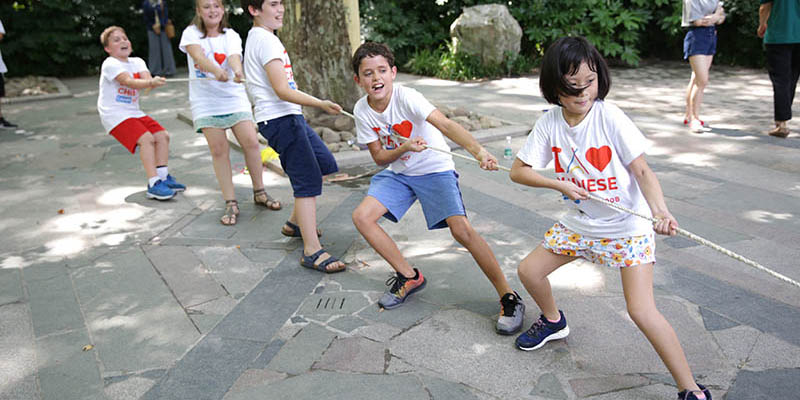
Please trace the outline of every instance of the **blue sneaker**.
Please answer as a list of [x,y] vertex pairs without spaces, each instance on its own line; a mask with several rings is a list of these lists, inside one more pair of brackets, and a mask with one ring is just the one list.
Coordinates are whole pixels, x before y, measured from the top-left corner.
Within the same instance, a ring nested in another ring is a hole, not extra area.
[[522,328],[525,306],[517,292],[507,293],[502,297],[500,301],[502,309],[496,324],[496,333],[503,335],[511,335],[516,333]]
[[176,192],[181,192],[185,190],[186,186],[176,181],[169,173],[164,181],[164,182],[169,188]]
[[160,200],[168,200],[174,197],[176,193],[173,189],[169,188],[165,182],[159,179],[153,186],[149,186],[146,194],[147,198],[150,198]]
[[534,350],[539,348],[549,341],[560,339],[567,337],[569,333],[569,329],[566,322],[563,312],[559,309],[560,318],[559,322],[555,323],[549,322],[543,315],[525,332],[516,338],[516,346],[520,349],[526,351]]
[[697,384],[701,391],[701,392],[684,390],[678,393],[678,400],[699,400],[696,393],[702,393],[705,397],[706,400],[713,400],[709,390],[701,384]]
[[418,275],[416,279],[411,278],[407,278],[398,272],[395,276],[390,277],[385,284],[391,288],[385,292],[378,303],[379,307],[386,309],[391,309],[400,306],[407,298],[411,294],[424,288],[427,283],[421,272],[414,267],[414,271]]

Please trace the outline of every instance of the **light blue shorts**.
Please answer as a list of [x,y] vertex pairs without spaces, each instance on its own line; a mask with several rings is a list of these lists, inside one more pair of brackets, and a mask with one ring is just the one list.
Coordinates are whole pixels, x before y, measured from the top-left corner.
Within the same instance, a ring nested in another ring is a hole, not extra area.
[[248,112],[237,112],[234,113],[202,117],[193,121],[194,127],[197,133],[202,133],[202,128],[213,128],[226,129],[231,128],[238,123],[242,121],[253,121],[252,113]]
[[429,230],[448,227],[446,220],[449,216],[460,215],[467,216],[458,184],[458,175],[454,170],[417,176],[409,176],[395,173],[387,169],[380,172],[372,178],[367,195],[375,198],[388,210],[384,217],[394,222],[398,222],[418,198],[420,202]]

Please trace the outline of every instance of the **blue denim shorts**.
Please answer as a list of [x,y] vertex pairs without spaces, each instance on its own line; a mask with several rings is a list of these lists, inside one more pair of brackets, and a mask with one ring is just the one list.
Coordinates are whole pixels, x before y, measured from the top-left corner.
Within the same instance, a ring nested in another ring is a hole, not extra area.
[[375,198],[388,210],[384,217],[394,222],[398,222],[418,198],[429,230],[444,228],[448,226],[446,220],[449,216],[460,215],[467,216],[458,182],[458,174],[453,170],[417,176],[411,176],[395,173],[387,169],[380,172],[372,178],[367,195]]
[[716,26],[709,26],[707,27],[690,27],[684,38],[684,59],[688,59],[690,56],[697,55],[714,55],[716,51],[717,37]]
[[338,168],[335,158],[316,132],[308,125],[302,115],[291,114],[258,123],[258,131],[267,140],[269,145],[278,153],[282,168],[289,178],[295,197],[312,197],[319,196],[322,191],[322,176],[337,172]]

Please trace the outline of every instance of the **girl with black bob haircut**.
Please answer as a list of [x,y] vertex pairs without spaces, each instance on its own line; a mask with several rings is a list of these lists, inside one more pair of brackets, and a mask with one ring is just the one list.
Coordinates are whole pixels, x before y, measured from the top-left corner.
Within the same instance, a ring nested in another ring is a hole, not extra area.
[[576,87],[567,82],[567,77],[575,75],[582,63],[586,62],[590,70],[597,74],[598,88],[597,99],[604,100],[611,87],[611,79],[608,68],[607,63],[595,47],[582,37],[565,37],[559,39],[550,46],[550,50],[545,53],[541,69],[540,82],[540,90],[545,99],[551,104],[562,105],[558,99],[559,95],[574,96],[580,94],[586,87]]

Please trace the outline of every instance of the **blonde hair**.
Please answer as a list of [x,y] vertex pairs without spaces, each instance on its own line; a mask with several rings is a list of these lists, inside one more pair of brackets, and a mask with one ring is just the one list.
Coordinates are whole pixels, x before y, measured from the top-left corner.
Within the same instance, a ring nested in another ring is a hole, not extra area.
[[[196,26],[201,32],[204,38],[208,33],[201,15],[196,11],[200,6],[200,2],[204,0],[195,0],[196,10],[195,15],[191,23]],[[227,10],[226,10],[222,0],[213,0],[219,3],[223,10],[223,15],[220,23],[217,28],[219,33],[224,33],[224,30],[230,27],[228,20]]]
[[104,48],[108,46],[108,41],[109,37],[113,32],[118,30],[122,32],[124,34],[126,34],[125,30],[121,27],[112,25],[108,27],[101,33],[100,37],[100,41]]

